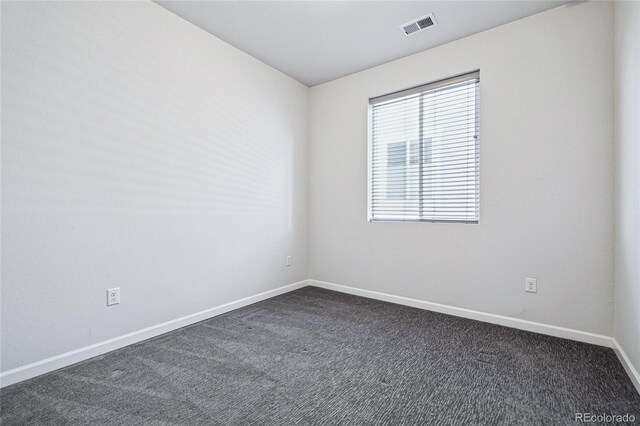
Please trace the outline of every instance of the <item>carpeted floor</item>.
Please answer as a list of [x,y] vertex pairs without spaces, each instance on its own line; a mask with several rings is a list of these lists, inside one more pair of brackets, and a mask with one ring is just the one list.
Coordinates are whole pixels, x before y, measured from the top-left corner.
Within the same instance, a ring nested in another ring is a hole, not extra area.
[[549,425],[574,424],[575,413],[612,414],[632,414],[640,422],[640,397],[611,349],[575,342],[343,294],[307,287],[3,389],[0,393],[1,425],[111,425],[236,425],[503,424]]

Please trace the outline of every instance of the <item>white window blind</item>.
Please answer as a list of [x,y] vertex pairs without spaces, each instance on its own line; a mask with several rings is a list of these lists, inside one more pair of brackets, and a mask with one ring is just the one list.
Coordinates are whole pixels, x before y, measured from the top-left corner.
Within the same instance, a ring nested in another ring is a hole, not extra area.
[[370,99],[369,112],[369,221],[414,221],[479,223],[479,71],[383,96]]

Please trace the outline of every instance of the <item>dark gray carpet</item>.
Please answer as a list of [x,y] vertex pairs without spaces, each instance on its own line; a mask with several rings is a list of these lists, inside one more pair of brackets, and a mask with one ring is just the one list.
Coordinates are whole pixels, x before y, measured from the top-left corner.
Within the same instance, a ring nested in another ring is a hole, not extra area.
[[2,425],[97,425],[101,424],[142,425],[206,425],[463,424],[532,424],[548,425],[573,424],[576,411],[597,414],[632,414],[640,421],[640,397],[611,349],[575,342],[343,294],[307,287],[161,336],[7,388],[0,392]]

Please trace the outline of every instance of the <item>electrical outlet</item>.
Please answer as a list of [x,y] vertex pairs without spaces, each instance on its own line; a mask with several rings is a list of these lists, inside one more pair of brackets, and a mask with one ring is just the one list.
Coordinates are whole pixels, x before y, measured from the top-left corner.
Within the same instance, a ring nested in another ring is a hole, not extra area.
[[528,292],[533,293],[537,293],[537,279],[535,278],[526,278],[525,281],[525,291]]
[[112,288],[107,290],[107,306],[110,306],[115,305],[120,303],[120,288]]
[[292,264],[292,256],[290,255],[289,254],[286,258],[286,266],[291,266]]

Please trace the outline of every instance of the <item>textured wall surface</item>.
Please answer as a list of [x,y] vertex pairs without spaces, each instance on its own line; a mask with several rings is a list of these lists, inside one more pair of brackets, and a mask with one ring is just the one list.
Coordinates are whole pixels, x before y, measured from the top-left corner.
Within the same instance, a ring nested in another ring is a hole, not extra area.
[[615,62],[616,82],[616,173],[615,182],[616,194],[615,241],[616,263],[615,267],[616,277],[614,323],[615,327],[614,336],[634,365],[636,371],[640,372],[640,2],[616,2]]
[[[605,2],[586,2],[557,8],[310,89],[310,102],[310,278],[456,306],[611,336],[612,330],[613,279],[613,4]],[[368,98],[477,69],[481,73],[480,225],[416,223],[367,223],[367,110]],[[538,278],[538,294],[524,292],[525,276]]]
[[[150,2],[52,3],[2,2],[2,367],[3,371],[307,278],[307,116],[308,88]],[[121,287],[121,305],[106,307],[106,288]],[[293,267],[285,267],[288,254],[293,255]]]

